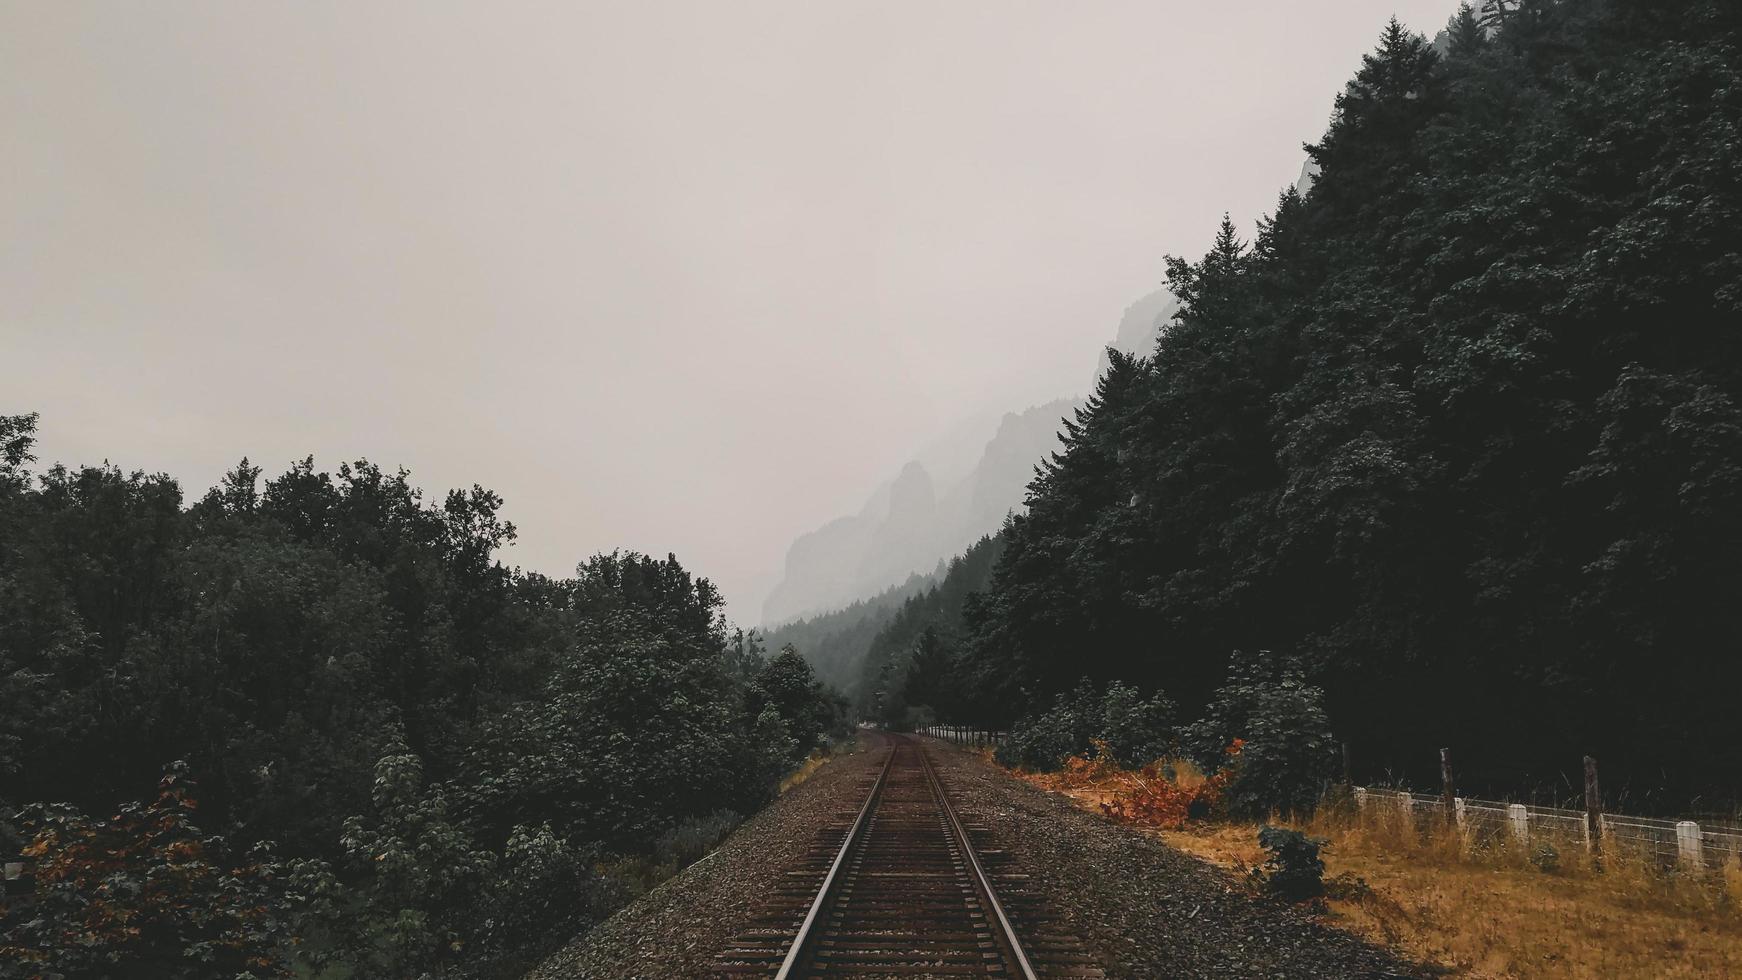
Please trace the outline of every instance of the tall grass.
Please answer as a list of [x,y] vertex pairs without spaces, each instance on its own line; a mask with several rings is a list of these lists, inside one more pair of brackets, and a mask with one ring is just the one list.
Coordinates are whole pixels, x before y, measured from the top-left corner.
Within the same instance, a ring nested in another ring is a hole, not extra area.
[[1331,798],[1300,829],[1331,840],[1336,848],[1388,855],[1427,867],[1459,866],[1525,872],[1584,882],[1626,907],[1724,919],[1742,919],[1742,865],[1733,857],[1718,870],[1684,868],[1663,862],[1655,852],[1638,844],[1608,840],[1595,852],[1579,836],[1534,827],[1528,840],[1519,840],[1504,827],[1474,825],[1468,830],[1439,815],[1383,806],[1357,809],[1350,800]]
[[[1597,861],[1578,834],[1559,834],[1549,827],[1534,827],[1528,844],[1514,839],[1509,827],[1473,821],[1468,832],[1440,815],[1379,805],[1359,810],[1346,790],[1330,794],[1310,818],[1274,822],[1329,841],[1323,852],[1328,875],[1327,920],[1459,976],[1540,980],[1613,980],[1742,976],[1742,867],[1734,860],[1718,870],[1685,870],[1662,864],[1656,854],[1612,840]],[[1256,823],[1227,819],[1225,807],[1211,807],[1208,819],[1181,820],[1173,808],[1107,806],[1134,791],[1159,799],[1197,790],[1208,782],[1202,773],[1176,763],[1155,765],[1145,775],[1086,760],[1056,773],[1015,775],[1163,837],[1170,845],[1233,870],[1242,881],[1265,860]],[[1168,786],[1158,786],[1153,775],[1172,777]]]

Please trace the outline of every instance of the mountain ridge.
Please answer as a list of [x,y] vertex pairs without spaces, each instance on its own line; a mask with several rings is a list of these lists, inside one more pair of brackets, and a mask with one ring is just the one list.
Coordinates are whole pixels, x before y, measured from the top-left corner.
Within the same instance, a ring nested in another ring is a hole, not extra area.
[[[1055,449],[1063,420],[1084,404],[1081,397],[1065,397],[1003,414],[966,475],[941,487],[933,471],[947,464],[934,452],[929,466],[917,456],[869,494],[858,513],[838,517],[796,538],[787,550],[782,577],[762,604],[761,619],[765,630],[834,611],[903,583],[911,576],[929,574],[987,534],[997,533],[1008,513],[1022,508],[1036,465]],[[1178,307],[1178,300],[1160,288],[1137,299],[1124,309],[1110,347],[1133,355],[1152,351],[1163,325]],[[1103,348],[1095,373],[1099,378],[1109,360]]]

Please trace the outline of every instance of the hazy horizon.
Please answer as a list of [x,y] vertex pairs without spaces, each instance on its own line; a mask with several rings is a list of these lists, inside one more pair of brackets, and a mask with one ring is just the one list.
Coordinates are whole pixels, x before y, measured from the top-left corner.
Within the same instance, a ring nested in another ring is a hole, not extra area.
[[1301,169],[1301,144],[1322,134],[1334,98],[1392,14],[1431,37],[1456,4],[1358,2],[1325,6],[898,4],[288,5],[0,6],[0,218],[12,231],[0,256],[0,342],[12,375],[0,413],[41,412],[40,466],[101,462],[172,474],[194,498],[244,455],[274,475],[311,452],[325,470],[357,457],[406,468],[428,493],[478,483],[502,493],[521,537],[504,562],[559,575],[594,551],[670,552],[723,588],[735,617],[751,625],[793,537],[859,507],[880,481],[964,422],[1082,393],[1124,307],[1160,285],[1163,254],[1201,254],[1226,210],[1246,232]]

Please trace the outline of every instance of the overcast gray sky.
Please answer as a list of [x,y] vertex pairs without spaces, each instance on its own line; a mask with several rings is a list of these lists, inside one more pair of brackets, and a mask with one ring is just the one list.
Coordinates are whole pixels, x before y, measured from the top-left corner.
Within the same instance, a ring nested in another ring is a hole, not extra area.
[[1321,134],[1335,96],[1392,14],[1431,36],[1456,6],[1449,0],[1027,2],[231,3],[0,3],[0,413],[41,411],[41,458],[168,471],[195,497],[243,454],[275,473],[309,452],[329,468],[355,456],[408,467],[428,491],[479,482],[502,493],[522,536],[505,560],[557,574],[597,550],[671,551],[724,588],[736,614],[751,622],[793,536],[850,510],[919,447],[964,418],[1082,392],[1125,304],[1158,286],[1164,253],[1201,254],[1225,209],[1246,228],[1299,173],[1302,143]]

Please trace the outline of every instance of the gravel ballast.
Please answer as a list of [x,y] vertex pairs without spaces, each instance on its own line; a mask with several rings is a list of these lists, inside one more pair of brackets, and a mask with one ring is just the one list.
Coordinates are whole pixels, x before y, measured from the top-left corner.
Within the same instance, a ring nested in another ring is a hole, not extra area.
[[565,947],[528,974],[529,980],[660,980],[706,976],[714,958],[740,929],[756,903],[773,888],[787,866],[803,858],[817,832],[840,812],[857,810],[882,760],[882,752],[860,751],[837,756],[739,827],[715,851],[653,889]]
[[[1246,893],[1229,873],[1177,851],[1159,840],[1086,811],[1069,799],[1023,783],[982,757],[927,739],[935,765],[965,823],[987,828],[974,835],[981,848],[1000,848],[1095,954],[1111,979],[1152,980],[1179,978],[1361,978],[1424,977],[1432,974],[1356,937],[1324,925],[1292,907]],[[717,851],[641,897],[557,953],[528,975],[532,980],[652,980],[707,976],[715,956],[740,930],[789,865],[800,862],[820,829],[860,805],[884,753],[873,750],[839,756],[740,827]]]
[[1004,847],[1056,912],[1065,915],[1100,960],[1109,977],[1148,980],[1163,978],[1276,978],[1282,980],[1317,978],[1416,978],[1432,974],[1354,936],[1319,923],[1295,908],[1246,893],[1229,873],[1173,849],[1157,839],[1084,810],[1074,800],[1027,785],[980,756],[928,739],[938,770],[963,821],[987,827],[987,834],[975,834],[977,847]]

